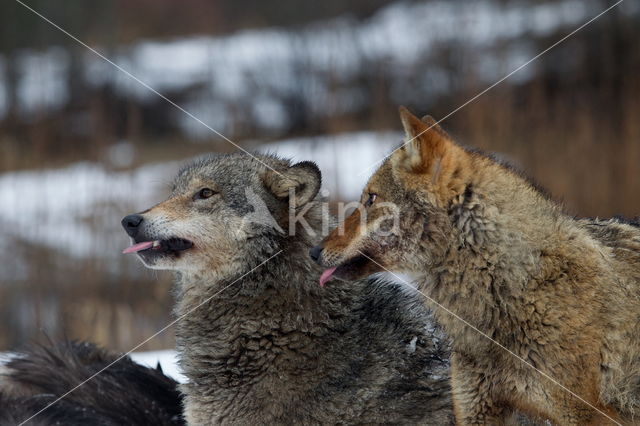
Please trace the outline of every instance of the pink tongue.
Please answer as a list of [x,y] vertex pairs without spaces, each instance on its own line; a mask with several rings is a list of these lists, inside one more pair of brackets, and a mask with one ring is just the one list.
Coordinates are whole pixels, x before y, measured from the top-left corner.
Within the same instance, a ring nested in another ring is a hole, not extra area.
[[152,242],[154,241],[147,241],[149,242],[144,242],[135,244],[125,249],[122,253],[125,254],[132,253],[147,249],[152,247],[154,243]]
[[324,288],[325,283],[330,280],[337,267],[333,267],[324,271],[321,276],[319,282],[320,280],[320,286]]

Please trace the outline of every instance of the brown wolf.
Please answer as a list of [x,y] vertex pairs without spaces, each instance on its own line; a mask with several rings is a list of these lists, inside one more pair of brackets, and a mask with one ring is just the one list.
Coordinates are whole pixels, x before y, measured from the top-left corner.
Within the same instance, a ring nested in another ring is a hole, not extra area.
[[[501,424],[514,409],[545,418],[562,425],[627,423],[640,413],[640,225],[619,220],[577,220],[569,216],[526,178],[490,156],[457,145],[430,117],[420,120],[401,107],[401,119],[409,141],[386,160],[368,182],[361,199],[366,209],[356,211],[311,254],[333,275],[351,280],[386,268],[415,276],[420,290],[431,299],[430,305],[442,305],[490,337],[493,342],[440,307],[435,307],[436,318],[453,340],[452,377],[455,416],[459,424]],[[392,224],[389,204],[398,206],[399,218]]]
[[[181,316],[176,333],[180,362],[188,381],[182,388],[185,395],[185,416],[188,424],[450,424],[453,419],[449,380],[448,345],[421,300],[396,286],[364,280],[322,288],[316,283],[322,270],[307,255],[307,251],[323,238],[322,223],[329,220],[325,203],[318,199],[321,180],[319,169],[311,162],[293,163],[273,156],[211,155],[188,165],[178,175],[169,199],[140,214],[127,216],[122,223],[135,244],[126,252],[135,252],[148,267],[177,271],[177,315]],[[303,216],[309,227],[293,219]]]

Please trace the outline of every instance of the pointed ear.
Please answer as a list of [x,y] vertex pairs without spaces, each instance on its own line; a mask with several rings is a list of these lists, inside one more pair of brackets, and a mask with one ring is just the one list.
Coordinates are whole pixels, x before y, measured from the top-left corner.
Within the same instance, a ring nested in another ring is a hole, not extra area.
[[404,107],[400,107],[400,116],[406,135],[406,141],[397,154],[392,157],[393,166],[416,174],[429,174],[434,183],[438,180],[446,163],[450,163],[456,147],[449,137],[431,116],[426,116],[421,120]]
[[278,198],[284,200],[289,200],[291,196],[295,197],[290,201],[295,208],[301,207],[315,198],[321,187],[321,173],[316,164],[310,161],[304,161],[295,164],[284,170],[275,171],[271,170],[266,171],[262,178],[266,188]]
[[438,132],[440,135],[449,140],[453,140],[452,139],[448,134],[438,123],[433,117],[429,115],[426,115],[421,118],[422,122],[429,128],[434,131]]

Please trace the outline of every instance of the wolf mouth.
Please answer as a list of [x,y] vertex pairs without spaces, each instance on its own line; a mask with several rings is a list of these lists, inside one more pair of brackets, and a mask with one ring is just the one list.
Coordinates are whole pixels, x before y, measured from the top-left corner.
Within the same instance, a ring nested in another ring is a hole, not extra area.
[[134,253],[142,253],[149,254],[153,253],[162,254],[176,254],[182,251],[187,250],[193,247],[193,243],[186,239],[175,237],[159,240],[138,242],[123,250],[123,254]]
[[370,262],[369,258],[363,254],[351,258],[342,263],[338,266],[326,269],[322,274],[320,278],[320,285],[324,286],[326,282],[335,277],[336,278],[349,280],[360,276],[367,270]]

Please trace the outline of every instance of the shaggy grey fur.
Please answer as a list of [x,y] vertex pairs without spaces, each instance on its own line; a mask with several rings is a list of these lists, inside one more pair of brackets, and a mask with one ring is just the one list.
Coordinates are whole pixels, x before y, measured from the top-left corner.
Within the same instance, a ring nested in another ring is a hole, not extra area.
[[[387,282],[330,282],[325,289],[317,284],[321,269],[308,257],[308,250],[321,240],[321,222],[329,218],[316,198],[321,176],[314,164],[306,162],[291,166],[289,161],[270,156],[258,157],[281,174],[272,172],[246,154],[209,156],[185,167],[175,181],[173,194],[168,200],[143,213],[144,221],[138,241],[174,237],[192,240],[195,248],[159,259],[141,255],[147,266],[178,271],[176,315],[185,317],[178,322],[176,334],[182,367],[189,381],[184,387],[186,421],[195,424],[326,424],[347,423],[450,424],[452,420],[448,366],[448,343],[434,326],[430,315],[417,296]],[[315,232],[305,232],[299,224],[293,237],[263,224],[242,222],[242,217],[254,210],[247,203],[247,187],[261,198],[282,229],[289,230],[287,185],[297,190],[295,213],[302,212]],[[206,201],[192,201],[202,186],[215,188],[217,195]],[[253,268],[280,251],[272,260],[251,272]]]

